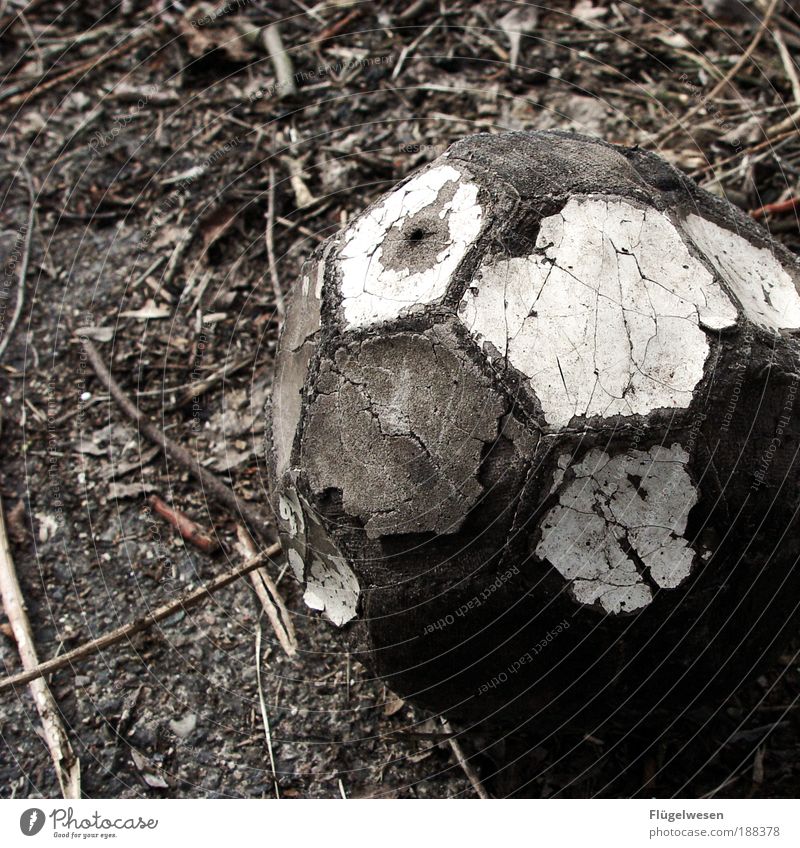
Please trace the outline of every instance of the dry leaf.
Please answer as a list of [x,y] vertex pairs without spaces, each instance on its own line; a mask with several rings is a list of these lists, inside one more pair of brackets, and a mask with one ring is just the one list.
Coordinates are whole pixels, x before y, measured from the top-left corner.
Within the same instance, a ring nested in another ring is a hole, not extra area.
[[691,43],[683,34],[672,31],[665,31],[656,34],[655,38],[668,46],[677,49],[691,49]]
[[534,31],[538,22],[539,13],[537,8],[533,6],[526,6],[513,9],[498,21],[499,25],[505,32],[510,44],[509,64],[512,69],[516,68],[521,42],[522,35]]
[[591,0],[579,0],[572,9],[572,15],[577,19],[582,21],[591,27],[595,28],[599,27],[598,21],[606,15],[607,9],[601,6],[594,6]]
[[130,484],[113,482],[109,485],[108,498],[114,500],[128,498],[135,498],[155,490],[156,486],[140,481]]
[[27,533],[25,505],[23,501],[19,500],[15,506],[9,511],[6,517],[6,522],[9,535],[12,540],[17,544],[23,544],[27,539]]
[[99,475],[101,479],[121,478],[133,470],[144,468],[161,450],[157,445],[140,452],[134,459],[127,461],[111,462],[104,465]]
[[280,158],[287,166],[290,172],[290,184],[295,197],[296,205],[298,209],[310,205],[315,202],[315,198],[304,182],[304,179],[307,175],[304,170],[303,165],[299,160],[288,156],[284,156]]
[[197,715],[193,713],[187,713],[180,719],[170,719],[169,726],[172,732],[181,739],[185,739],[195,730],[197,723]]
[[758,787],[762,785],[764,780],[764,765],[765,749],[763,746],[758,748],[754,758],[752,776],[754,786]]
[[148,300],[143,307],[137,310],[128,310],[120,313],[120,317],[127,318],[132,318],[138,320],[156,320],[168,318],[171,314],[170,310],[164,307],[159,307],[152,300]]
[[248,461],[252,455],[252,451],[248,449],[243,451],[237,451],[228,449],[223,445],[209,465],[215,470],[219,472],[225,472],[238,467]]
[[239,204],[228,203],[217,207],[204,217],[199,227],[203,243],[203,252],[207,251],[219,238],[227,232],[236,220],[240,208]]
[[[191,56],[198,58],[211,51],[218,48],[224,51],[229,59],[235,62],[251,62],[257,55],[247,42],[252,40],[247,33],[243,33],[231,22],[226,22],[218,16],[214,6],[207,3],[198,3],[186,9],[185,16],[178,21],[178,27]],[[197,24],[204,21],[202,25]]]
[[54,536],[56,532],[59,528],[59,524],[56,518],[46,513],[38,513],[34,515],[38,522],[38,538],[40,543],[44,543]]
[[78,328],[74,334],[79,337],[84,337],[101,342],[107,342],[112,340],[114,336],[114,329],[111,327],[102,327],[87,326]]
[[[166,248],[171,251],[180,242],[192,235],[188,228],[171,225],[165,225],[159,228],[155,237],[152,242],[153,251],[160,248]],[[168,181],[162,181],[162,185],[168,184]]]
[[387,699],[384,704],[383,715],[387,717],[394,715],[400,711],[405,705],[405,700],[397,696],[387,692]]
[[135,749],[132,749],[132,758],[135,765],[145,783],[152,788],[168,788],[168,784],[146,757]]
[[79,443],[75,447],[75,451],[80,454],[96,456],[106,456],[107,450],[100,447],[92,441],[85,439],[81,439]]

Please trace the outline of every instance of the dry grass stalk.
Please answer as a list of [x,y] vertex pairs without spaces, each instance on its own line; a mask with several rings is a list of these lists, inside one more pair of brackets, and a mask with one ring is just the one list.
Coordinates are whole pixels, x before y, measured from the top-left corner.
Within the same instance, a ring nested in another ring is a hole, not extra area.
[[[46,682],[38,675],[28,684],[42,723],[43,735],[52,758],[63,797],[68,800],[81,798],[80,763],[72,748],[62,721],[59,708]],[[3,512],[2,499],[0,499],[0,595],[24,669],[29,672],[39,668],[39,661],[29,621],[26,613],[24,600],[11,554]]]

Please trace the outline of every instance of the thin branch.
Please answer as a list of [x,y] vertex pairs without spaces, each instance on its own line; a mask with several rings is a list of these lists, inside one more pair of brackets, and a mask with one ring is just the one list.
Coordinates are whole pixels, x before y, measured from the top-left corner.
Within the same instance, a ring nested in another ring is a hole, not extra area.
[[253,532],[266,542],[272,542],[273,538],[268,531],[268,523],[262,515],[237,497],[233,491],[214,475],[202,466],[190,452],[170,439],[156,426],[149,421],[127,396],[111,375],[104,363],[97,349],[87,337],[80,338],[87,357],[101,383],[109,392],[125,415],[138,424],[140,430],[149,440],[160,447],[164,453],[197,479],[201,484],[205,495],[209,495],[237,515],[241,516]]
[[47,684],[36,672],[39,667],[39,661],[29,621],[25,611],[24,601],[12,558],[6,530],[2,502],[0,498],[0,596],[14,636],[23,667],[29,675],[30,689],[41,719],[44,737],[55,767],[62,794],[65,799],[77,799],[81,797],[80,778],[80,762],[73,750],[62,722],[59,708]]
[[31,176],[24,164],[20,163],[19,168],[25,179],[29,197],[29,212],[21,259],[19,266],[15,306],[11,319],[6,327],[4,336],[0,341],[0,358],[2,357],[11,338],[22,311],[24,303],[25,285],[29,262],[35,218],[36,197]]
[[773,203],[762,206],[749,212],[750,216],[758,220],[770,214],[780,214],[793,211],[794,210],[800,208],[800,196],[796,196],[783,201]]
[[[290,658],[296,656],[298,648],[295,630],[289,613],[275,583],[264,568],[260,568],[250,573],[250,579],[264,611],[269,619],[279,643]],[[239,524],[237,528],[238,547],[246,558],[253,556],[257,550],[248,532]]]
[[276,77],[276,91],[279,99],[297,93],[297,88],[294,77],[291,59],[284,47],[277,24],[272,24],[265,27],[262,34],[265,47],[272,61]]
[[800,104],[800,77],[790,52],[787,46],[783,35],[780,29],[776,28],[772,34],[777,46],[782,63],[791,87],[795,104]]
[[[150,495],[149,503],[153,510],[172,525],[185,540],[207,554],[212,554],[220,549],[220,542],[206,533],[203,528],[181,510],[171,507],[157,495]],[[254,548],[251,555],[258,551]]]
[[705,174],[718,168],[728,165],[737,159],[752,156],[753,154],[783,142],[800,133],[800,127],[795,128],[785,132],[776,137],[771,137],[762,142],[737,151],[737,152],[719,161],[711,162],[704,166],[693,171],[687,175],[693,179],[698,180]]
[[137,619],[55,658],[46,661],[21,673],[0,680],[0,691],[30,682],[92,656],[104,649],[118,644],[145,630],[180,611],[187,611],[198,605],[216,592],[226,587],[261,566],[264,562],[280,553],[281,547],[279,543],[275,543],[255,557],[196,588],[160,606],[153,611]]
[[448,736],[447,740],[454,754],[459,765],[462,769],[469,780],[473,788],[480,799],[488,800],[491,798],[479,778],[477,773],[468,761],[461,746],[456,737],[448,720],[441,716],[441,723],[443,728]]
[[256,628],[255,645],[256,674],[260,708],[265,734],[274,787],[276,798],[280,798],[278,782],[272,742],[272,737],[270,723],[263,689],[261,673],[261,644],[262,632],[260,622]]
[[193,223],[192,225],[187,226],[174,248],[170,256],[166,267],[159,283],[159,288],[168,290],[171,285],[175,275],[190,247],[196,234],[197,224]]
[[22,16],[23,11],[28,15],[48,0],[31,0],[24,8],[17,11],[12,11],[0,18],[0,36],[7,37],[10,33],[11,28]]
[[350,12],[338,21],[321,31],[317,37],[317,46],[321,46],[329,40],[334,38],[342,32],[348,25],[359,17],[364,11],[364,7],[362,6]]
[[800,81],[794,61],[787,47],[781,30],[777,28],[772,33],[777,46],[780,57],[792,89],[795,109],[791,115],[768,129],[767,134],[770,138],[778,135],[788,129],[795,127],[800,119]]
[[227,362],[207,377],[189,385],[181,396],[174,403],[167,406],[167,410],[179,409],[193,402],[203,394],[220,382],[232,376],[253,362],[255,358],[255,354],[247,356],[235,363],[231,364]]

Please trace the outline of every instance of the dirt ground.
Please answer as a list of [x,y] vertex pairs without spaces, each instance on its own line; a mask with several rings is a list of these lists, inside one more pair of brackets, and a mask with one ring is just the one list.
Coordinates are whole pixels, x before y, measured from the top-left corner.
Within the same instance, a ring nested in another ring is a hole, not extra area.
[[[656,150],[701,183],[749,211],[779,203],[763,220],[792,250],[800,248],[796,198],[800,165],[800,70],[800,19],[789,3],[764,3],[738,21],[736,2],[721,2],[713,20],[697,2],[618,3],[588,0],[531,5],[413,0],[317,3],[232,0],[226,5],[48,0],[0,3],[0,105],[3,111],[0,174],[0,249],[4,270],[2,339],[12,330],[0,363],[0,488],[15,562],[41,659],[66,652],[241,562],[235,547],[237,516],[203,494],[201,487],[140,434],[100,385],[74,333],[91,338],[122,387],[149,419],[190,450],[252,507],[268,511],[263,456],[264,416],[279,318],[275,293],[291,288],[304,255],[404,175],[440,154],[452,140],[477,131],[562,128]],[[332,797],[474,797],[474,789],[454,755],[440,721],[399,700],[347,653],[334,628],[305,608],[292,577],[270,569],[294,618],[300,650],[293,660],[280,647],[248,579],[240,580],[202,604],[48,678],[82,768],[86,797],[275,797]],[[625,714],[586,737],[565,734],[532,744],[472,735],[460,741],[488,791],[495,796],[795,797],[800,791],[798,638],[717,709],[696,705],[659,734]],[[27,688],[0,692],[0,797],[57,797],[60,790]],[[225,545],[216,556],[200,552],[146,506],[153,493],[190,516]],[[280,83],[264,28],[278,23],[292,84]],[[7,620],[0,615],[0,651],[5,675],[21,670]],[[20,264],[29,255],[20,319],[12,328]],[[261,687],[272,744],[265,733],[257,672],[256,641],[261,641]]]

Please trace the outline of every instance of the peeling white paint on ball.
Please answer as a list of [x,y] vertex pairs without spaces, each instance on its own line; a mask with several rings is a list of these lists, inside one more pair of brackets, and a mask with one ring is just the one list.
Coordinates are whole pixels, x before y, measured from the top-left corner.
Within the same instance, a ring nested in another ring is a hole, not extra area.
[[547,424],[564,428],[574,416],[644,415],[657,408],[686,408],[701,377],[710,348],[703,327],[716,330],[735,325],[738,310],[701,262],[692,256],[670,218],[653,208],[641,208],[618,198],[571,198],[559,214],[543,219],[532,255],[483,264],[460,304],[459,316],[479,343],[487,342],[528,378],[541,403]]
[[578,603],[589,605],[598,604],[607,613],[615,614],[639,610],[652,602],[654,589],[674,589],[691,574],[695,554],[684,537],[689,510],[697,503],[698,495],[686,469],[689,455],[678,443],[669,448],[657,446],[647,451],[634,450],[611,458],[601,449],[593,449],[571,469],[575,476],[561,491],[558,504],[551,509],[542,521],[542,537],[535,551],[538,556],[549,561],[570,584],[570,590]]
[[772,329],[797,329],[800,325],[800,299],[795,282],[770,249],[756,247],[741,235],[695,214],[689,214],[683,223],[685,230],[699,251],[705,255],[739,300],[748,318],[759,325]]
[[301,556],[295,549],[289,548],[287,555],[288,562],[294,576],[298,582],[303,583],[305,567]]
[[312,556],[310,567],[306,575],[306,588],[303,601],[312,609],[322,611],[331,622],[340,627],[355,617],[360,588],[356,576],[343,557],[327,557],[323,559]]
[[[346,232],[340,256],[342,307],[348,328],[361,327],[398,317],[404,309],[417,304],[429,303],[443,296],[452,275],[480,230],[483,215],[481,206],[477,203],[478,185],[463,179],[461,173],[449,164],[430,169],[416,177],[394,192],[380,205],[366,213]],[[449,235],[448,241],[440,251],[430,257],[430,267],[412,272],[407,267],[399,270],[385,267],[382,261],[382,243],[392,228],[400,229],[406,220],[434,204],[447,182],[459,183],[452,198],[439,212],[439,218],[447,221]]]
[[305,530],[305,525],[301,506],[294,490],[288,489],[279,495],[278,508],[280,517],[287,523],[289,532],[292,537],[304,536]]
[[360,590],[356,575],[331,539],[312,507],[295,489],[288,486],[278,498],[278,511],[283,523],[288,564],[297,581],[305,584],[303,601],[312,609],[322,612],[334,625],[341,626],[355,617]]

